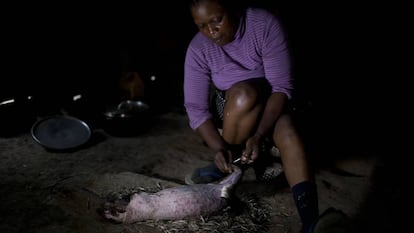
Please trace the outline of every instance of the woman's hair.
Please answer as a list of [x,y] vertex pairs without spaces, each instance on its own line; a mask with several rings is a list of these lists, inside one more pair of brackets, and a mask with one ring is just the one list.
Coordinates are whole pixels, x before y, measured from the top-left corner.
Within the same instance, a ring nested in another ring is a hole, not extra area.
[[246,0],[188,0],[189,5],[190,9],[195,6],[201,3],[206,2],[216,2],[224,8],[224,9],[228,14],[237,18],[244,15],[245,10],[247,5],[246,4]]

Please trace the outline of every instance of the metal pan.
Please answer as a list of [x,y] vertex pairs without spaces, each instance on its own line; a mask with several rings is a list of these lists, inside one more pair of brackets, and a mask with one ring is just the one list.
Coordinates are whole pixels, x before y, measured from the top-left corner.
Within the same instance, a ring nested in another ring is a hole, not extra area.
[[66,150],[73,149],[79,147],[84,144],[90,139],[91,135],[91,131],[89,126],[83,121],[77,118],[65,115],[60,115],[58,116],[52,116],[39,120],[32,126],[31,131],[32,138],[39,144],[43,146],[47,149],[54,150]]
[[134,118],[141,117],[141,118],[146,115],[147,115],[150,109],[149,105],[142,101],[138,101],[126,100],[118,104],[117,109],[114,111],[110,111],[104,112],[105,117],[108,119]]
[[150,106],[146,103],[142,101],[125,100],[118,104],[116,110],[104,112],[105,119],[104,122],[104,131],[113,136],[124,136],[126,137],[131,136],[135,136],[139,134],[144,132],[151,127],[153,119]]

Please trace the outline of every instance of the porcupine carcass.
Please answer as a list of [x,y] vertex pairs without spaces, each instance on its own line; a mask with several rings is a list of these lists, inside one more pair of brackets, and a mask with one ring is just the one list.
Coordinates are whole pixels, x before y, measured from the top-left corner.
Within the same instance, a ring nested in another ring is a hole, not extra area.
[[242,175],[241,169],[234,165],[234,171],[218,183],[182,185],[165,189],[155,193],[140,192],[132,195],[128,204],[117,211],[106,209],[104,213],[105,218],[113,220],[117,222],[132,223],[147,220],[171,220],[193,218],[203,216],[209,216],[214,214],[228,205],[229,198],[231,197],[233,189],[240,179]]

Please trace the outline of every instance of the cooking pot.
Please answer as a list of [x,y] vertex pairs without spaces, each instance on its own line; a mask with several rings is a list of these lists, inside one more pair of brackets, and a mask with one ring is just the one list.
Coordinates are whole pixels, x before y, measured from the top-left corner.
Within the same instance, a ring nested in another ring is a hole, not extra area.
[[148,129],[151,125],[153,119],[150,106],[146,102],[139,100],[123,100],[116,106],[115,110],[111,110],[104,112],[105,121],[104,128],[105,132],[115,136],[133,136],[141,133]]
[[80,147],[90,140],[91,134],[91,130],[87,124],[83,121],[75,117],[70,116],[66,115],[58,115],[46,117],[35,122],[31,129],[31,136],[36,142],[44,147],[49,150],[63,151],[75,149]]

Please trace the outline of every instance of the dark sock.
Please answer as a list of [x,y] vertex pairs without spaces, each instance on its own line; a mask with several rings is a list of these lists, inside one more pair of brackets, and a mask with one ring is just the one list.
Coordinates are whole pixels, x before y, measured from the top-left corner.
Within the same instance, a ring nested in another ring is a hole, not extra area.
[[307,233],[312,226],[317,220],[319,215],[318,202],[316,184],[310,181],[304,181],[293,186],[292,191],[295,203],[302,222],[302,232]]

